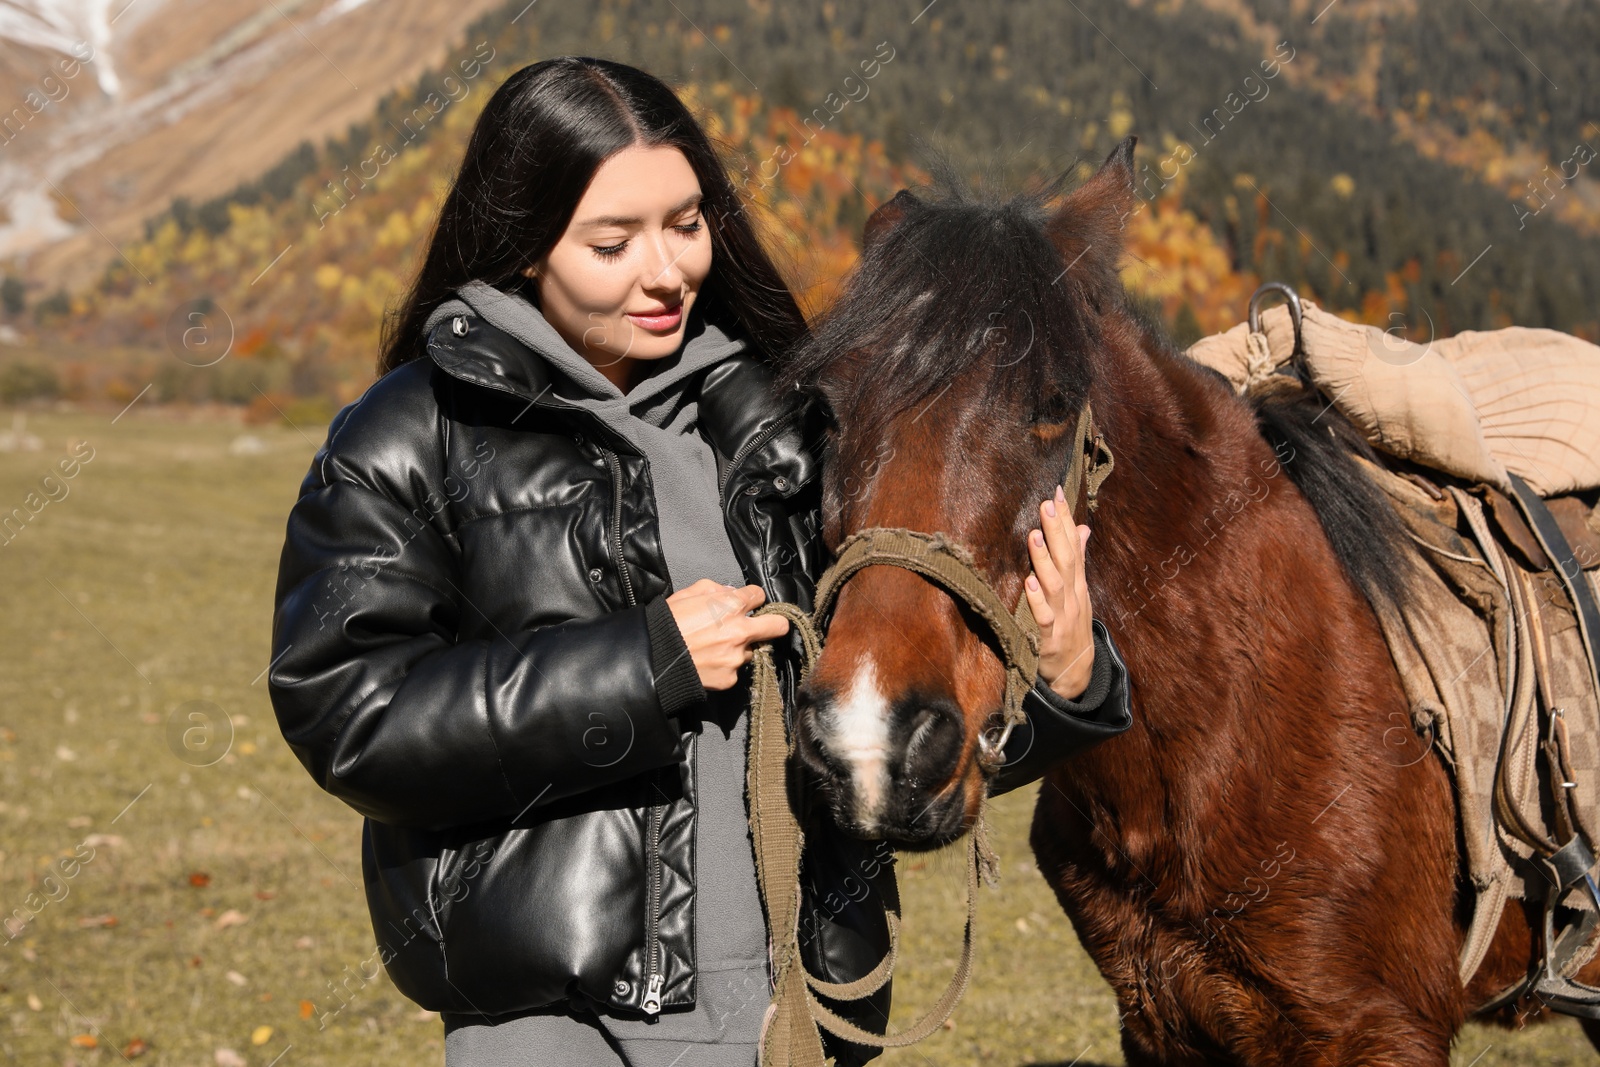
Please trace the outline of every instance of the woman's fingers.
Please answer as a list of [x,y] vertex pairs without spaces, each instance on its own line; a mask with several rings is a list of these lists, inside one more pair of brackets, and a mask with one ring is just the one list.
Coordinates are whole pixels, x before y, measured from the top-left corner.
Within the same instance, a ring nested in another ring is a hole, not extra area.
[[1079,525],[1076,531],[1078,535],[1078,556],[1080,563],[1078,570],[1078,580],[1075,588],[1083,602],[1087,605],[1088,595],[1086,576],[1086,548],[1091,529],[1088,525]]
[[751,615],[766,602],[765,592],[757,584],[737,588],[721,586],[722,595],[717,598],[716,625],[727,627],[727,640],[739,646],[771,640],[786,634],[790,627],[789,619],[781,614]]
[[1057,486],[1054,500],[1046,501],[1042,509],[1042,528],[1053,561],[1064,582],[1074,581],[1083,573],[1079,539],[1068,531],[1074,524],[1060,487]]
[[[1089,602],[1084,563],[1089,527],[1076,524],[1058,487],[1054,499],[1040,504],[1040,530],[1030,531],[1029,548],[1035,571],[1023,584],[1041,633],[1039,675],[1062,695],[1080,694],[1088,683],[1093,663],[1092,614]],[[1043,548],[1034,539],[1043,537]]]
[[1030,575],[1029,579],[1025,583],[1025,592],[1034,617],[1042,632],[1048,633],[1054,622],[1055,615],[1035,577]]
[[764,600],[764,593],[756,586],[735,587],[723,585],[707,579],[701,579],[708,583],[705,593],[706,601],[707,625],[723,626],[731,619],[743,617]]
[[[1046,539],[1040,529],[1030,530],[1027,541],[1034,576],[1048,600],[1058,599],[1062,585],[1062,579],[1048,547]],[[1043,512],[1041,504],[1041,517]]]
[[736,587],[703,578],[671,594],[667,600],[687,644],[703,685],[708,689],[727,689],[736,684],[739,669],[754,658],[754,646],[782,636],[790,630],[789,618],[780,614],[752,615],[767,599],[764,589],[754,584]]
[[1060,604],[1068,590],[1082,580],[1082,536],[1074,537],[1068,528],[1073,524],[1059,485],[1053,498],[1039,504],[1040,528],[1029,535],[1028,546],[1034,572],[1047,601],[1054,606]]
[[746,642],[760,642],[774,639],[788,633],[790,626],[789,619],[781,614],[771,614],[748,618],[749,627],[744,638]]

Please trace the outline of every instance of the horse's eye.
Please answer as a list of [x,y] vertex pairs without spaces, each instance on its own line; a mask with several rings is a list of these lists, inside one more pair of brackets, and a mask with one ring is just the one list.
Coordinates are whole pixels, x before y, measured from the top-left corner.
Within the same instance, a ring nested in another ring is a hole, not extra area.
[[1044,427],[1065,421],[1069,414],[1066,398],[1059,394],[1052,394],[1037,399],[1029,415],[1028,421],[1032,427]]

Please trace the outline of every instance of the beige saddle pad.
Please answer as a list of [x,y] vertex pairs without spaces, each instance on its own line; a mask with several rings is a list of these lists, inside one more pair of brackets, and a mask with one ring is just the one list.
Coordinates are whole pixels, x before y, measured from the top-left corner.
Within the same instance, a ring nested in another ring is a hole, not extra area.
[[[1600,486],[1600,346],[1554,330],[1512,327],[1491,331],[1469,331],[1420,345],[1374,327],[1348,321],[1303,300],[1303,343],[1308,371],[1317,385],[1377,448],[1415,463],[1510,492],[1506,471],[1517,473],[1543,497]],[[1291,359],[1294,333],[1288,307],[1276,306],[1261,315],[1267,352],[1252,352],[1247,323],[1196,342],[1186,354],[1225,375],[1241,393]]]

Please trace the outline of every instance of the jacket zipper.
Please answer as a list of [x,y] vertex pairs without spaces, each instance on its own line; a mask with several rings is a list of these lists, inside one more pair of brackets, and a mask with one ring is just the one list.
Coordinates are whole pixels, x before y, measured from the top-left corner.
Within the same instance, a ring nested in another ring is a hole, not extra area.
[[612,536],[617,565],[620,574],[628,604],[632,606],[637,604],[634,591],[624,557],[621,529],[621,516],[623,492],[620,460],[614,451],[601,447],[611,473],[613,492],[612,505]]
[[660,862],[660,838],[663,809],[661,805],[652,805],[650,829],[650,890],[647,971],[646,993],[641,1008],[648,1014],[657,1015],[661,1008],[661,996],[664,978],[660,968],[659,921],[661,879]]
[[[659,929],[661,886],[660,839],[664,810],[663,804],[651,804],[650,809],[648,887],[648,923],[646,988],[641,1007],[646,1014],[657,1015],[661,1010],[664,978],[661,967]],[[622,485],[620,460],[612,450],[603,448],[613,482],[612,533],[613,547],[629,605],[637,603],[623,555],[621,532]],[[781,417],[739,448],[729,463],[719,488],[719,497],[724,495],[728,481],[743,460],[777,433],[794,417],[795,411]]]
[[[719,486],[719,500],[725,511],[727,507],[726,490],[728,483],[743,461],[757,449],[766,443],[798,415],[800,409],[794,409],[778,418],[764,430],[749,440],[737,450],[727,465]],[[772,935],[770,930],[767,935],[767,943],[769,967],[773,951]],[[769,992],[775,988],[775,975],[769,974]]]
[[[664,813],[664,804],[651,804],[649,837],[650,861],[647,875],[649,904],[646,990],[642,1005],[643,1011],[651,1015],[659,1015],[664,978],[660,965],[659,920],[661,888],[660,838]],[[623,554],[621,515],[623,493],[620,460],[614,451],[601,446],[613,483],[612,512],[612,541],[626,599],[631,607],[638,603]],[[724,496],[729,479],[744,459],[764,444],[798,414],[798,408],[782,416],[738,449],[730,461],[719,486],[719,498]],[[522,397],[521,392],[469,378],[477,384]]]
[[[661,996],[664,980],[660,965],[659,927],[661,887],[660,839],[664,805],[651,803],[649,830],[649,863],[647,871],[648,897],[648,927],[645,995],[642,1004],[643,1011],[651,1015],[659,1014],[661,1007]],[[612,529],[613,546],[627,601],[631,605],[636,605],[636,598],[623,555],[621,531],[621,515],[623,494],[620,459],[613,450],[601,448],[611,473],[613,488]],[[653,774],[651,786],[655,785]]]
[[729,462],[719,486],[719,498],[725,491],[728,483],[742,461],[755,450],[763,445],[799,413],[798,407],[781,416],[766,428],[739,448]]

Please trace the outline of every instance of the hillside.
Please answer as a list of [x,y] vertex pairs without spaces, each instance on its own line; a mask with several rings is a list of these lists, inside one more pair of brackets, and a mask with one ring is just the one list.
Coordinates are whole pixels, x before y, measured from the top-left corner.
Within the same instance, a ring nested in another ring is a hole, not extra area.
[[[12,354],[36,365],[0,381],[0,398],[55,390],[82,397],[130,398],[154,381],[150,397],[252,403],[265,415],[303,398],[348,399],[369,380],[380,318],[406,278],[474,116],[494,84],[524,63],[562,52],[604,55],[643,66],[676,83],[724,139],[732,168],[757,168],[783,142],[804,150],[758,198],[773,242],[809,308],[819,308],[850,261],[865,213],[918,172],[918,141],[930,141],[966,169],[1014,184],[1099,160],[1125,133],[1137,133],[1141,211],[1130,223],[1126,281],[1159,302],[1181,342],[1239,321],[1248,292],[1263,278],[1283,279],[1338,312],[1419,338],[1516,322],[1600,337],[1596,180],[1580,146],[1600,143],[1589,74],[1600,64],[1600,15],[1566,0],[1476,0],[1473,13],[1443,0],[1270,4],[1262,0],[1081,0],[1065,13],[1048,0],[1015,0],[1001,8],[971,3],[779,6],[763,0],[714,0],[687,6],[610,0],[592,8],[507,5],[480,18],[430,75],[382,101],[340,137],[302,147],[222,196],[182,195],[119,250],[92,285],[11,302],[8,323],[25,343]],[[232,336],[229,360],[201,369],[171,359],[166,335],[172,313],[197,299],[216,311],[207,322]],[[395,155],[371,181],[347,182],[382,147]],[[891,56],[871,83],[847,79],[872,55]],[[333,197],[335,180],[357,194]]]
[[369,115],[380,98],[436,63],[469,22],[498,5],[499,0],[273,0],[114,0],[12,0],[0,5],[0,93],[6,125],[0,139],[0,201],[10,219],[0,226],[0,258],[25,257],[19,273],[41,297],[60,285],[88,284],[127,241],[139,237],[145,220],[167,209],[174,197],[212,198],[268,169],[304,141],[319,143]]

